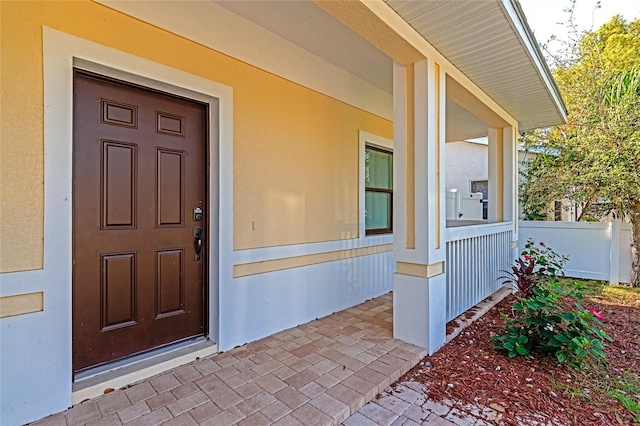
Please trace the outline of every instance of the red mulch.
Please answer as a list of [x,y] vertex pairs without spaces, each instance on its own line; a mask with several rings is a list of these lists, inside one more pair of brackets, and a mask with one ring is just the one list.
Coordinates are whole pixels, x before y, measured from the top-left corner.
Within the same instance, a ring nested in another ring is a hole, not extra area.
[[[493,350],[493,341],[490,336],[501,331],[504,324],[499,312],[509,313],[514,297],[510,296],[497,305],[481,318],[467,328],[455,339],[432,356],[424,358],[423,362],[407,373],[400,381],[414,381],[424,384],[430,400],[438,401],[458,401],[463,409],[466,404],[490,407],[502,413],[494,423],[508,425],[548,424],[571,425],[631,425],[635,418],[618,402],[608,396],[584,374],[548,359],[533,359],[521,357],[509,359],[505,353]],[[592,297],[582,302],[584,307],[594,307],[604,314],[604,329],[615,341],[605,343],[605,348],[610,364],[608,375],[621,378],[625,369],[640,375],[640,306],[639,300],[614,301],[609,297]],[[572,391],[583,391],[588,397],[572,396]]]

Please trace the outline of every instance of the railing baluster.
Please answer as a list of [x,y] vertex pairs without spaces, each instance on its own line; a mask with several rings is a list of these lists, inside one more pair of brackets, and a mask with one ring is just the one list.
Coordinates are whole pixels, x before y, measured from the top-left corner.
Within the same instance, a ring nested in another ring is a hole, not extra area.
[[497,277],[503,275],[500,271],[507,269],[511,263],[510,252],[511,231],[507,224],[497,224],[489,229],[481,227],[473,229],[461,230],[456,228],[447,236],[446,251],[446,258],[447,290],[446,301],[447,321],[451,320],[492,294],[502,286]]

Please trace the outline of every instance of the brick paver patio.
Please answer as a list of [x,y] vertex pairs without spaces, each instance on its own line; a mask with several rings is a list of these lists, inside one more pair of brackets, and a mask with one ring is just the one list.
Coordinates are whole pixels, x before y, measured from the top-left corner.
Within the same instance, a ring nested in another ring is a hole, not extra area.
[[[355,425],[359,418],[375,422],[365,415],[379,415],[365,405],[416,364],[427,354],[425,350],[392,338],[392,297],[390,293],[351,308],[273,335],[227,352],[204,358],[122,389],[79,404],[66,411],[41,420],[36,425],[158,425],[204,425],[208,426],[243,425],[339,425]],[[400,418],[399,414],[381,418],[373,424],[387,424]]]
[[416,382],[396,382],[392,387],[388,387],[375,398],[343,422],[344,426],[464,426],[487,426],[498,423],[501,418],[501,413],[490,407],[484,407],[458,404],[454,401],[438,402],[428,400],[423,385]]

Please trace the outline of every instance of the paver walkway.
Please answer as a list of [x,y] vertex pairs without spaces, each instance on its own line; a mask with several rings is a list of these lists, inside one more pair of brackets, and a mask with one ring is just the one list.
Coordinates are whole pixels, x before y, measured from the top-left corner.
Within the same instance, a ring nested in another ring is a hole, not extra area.
[[[398,381],[382,391],[379,395],[346,420],[343,426],[414,426],[419,425],[442,426],[482,426],[499,423],[506,408],[498,404],[494,403],[489,406],[463,404],[458,401],[443,401],[437,402],[428,400],[425,386],[421,383],[410,381]],[[511,292],[511,288],[505,288],[479,303],[466,313],[455,319],[456,328],[447,336],[447,342],[454,338],[467,326],[485,313]],[[431,367],[426,360],[421,362],[418,368],[427,370]],[[539,425],[544,425],[545,421],[541,421]]]
[[[501,417],[500,412],[490,407],[462,406],[451,401],[445,402],[436,402],[426,399],[426,393],[422,385],[416,382],[396,382],[392,387],[388,387],[375,398],[346,420],[342,425],[347,426],[418,426],[422,425],[435,426],[489,426],[494,421],[499,421]],[[504,411],[503,407],[496,407],[500,410]]]
[[360,416],[366,419],[366,407],[352,419],[346,420],[427,355],[423,349],[392,338],[392,297],[391,293],[354,307],[276,334],[227,352],[204,358],[128,387],[79,404],[64,412],[39,421],[36,425],[158,425],[204,425],[208,426],[243,425],[339,425],[355,425]]

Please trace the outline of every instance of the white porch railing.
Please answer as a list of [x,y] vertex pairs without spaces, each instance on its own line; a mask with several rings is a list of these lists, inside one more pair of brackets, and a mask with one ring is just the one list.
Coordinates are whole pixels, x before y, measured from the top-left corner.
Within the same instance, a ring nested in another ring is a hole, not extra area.
[[511,222],[448,228],[446,229],[446,251],[447,321],[452,320],[482,300],[490,296],[502,286],[502,280],[497,280],[509,267],[512,262],[511,247],[512,226]]

